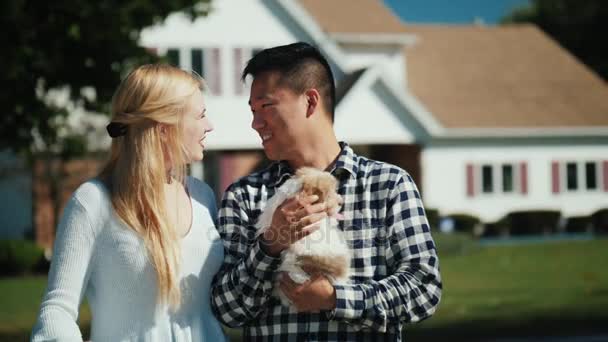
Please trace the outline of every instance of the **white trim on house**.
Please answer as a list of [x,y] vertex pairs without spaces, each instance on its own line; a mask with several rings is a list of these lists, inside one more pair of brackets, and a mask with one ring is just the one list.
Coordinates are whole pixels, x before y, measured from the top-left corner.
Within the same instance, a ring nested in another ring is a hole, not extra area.
[[[409,141],[409,134],[400,139],[396,137],[383,135],[386,141],[367,141],[367,143],[385,143],[389,141],[394,142],[401,141],[403,143],[415,143],[420,144],[428,140],[431,135],[439,134],[443,129],[430,113],[419,103],[415,97],[399,87],[395,85],[386,78],[386,71],[381,64],[376,64],[370,68],[366,69],[351,88],[348,91],[336,108],[336,118],[346,112],[340,108],[346,106],[352,99],[360,97],[360,92],[365,90],[373,92],[374,86],[378,84],[385,88],[401,107],[400,112],[417,122],[420,128],[412,127],[403,127],[404,131],[414,135],[416,141]],[[370,113],[352,113],[350,112],[345,115],[367,115]],[[353,136],[351,141],[358,141],[359,139]],[[352,120],[361,120],[354,117]],[[399,116],[399,111],[394,114]],[[336,127],[337,132],[340,127]],[[346,141],[350,141],[346,136]]]
[[350,44],[382,45],[400,45],[405,46],[412,45],[418,42],[419,38],[415,35],[402,33],[374,33],[376,34],[368,33],[345,33],[333,32],[328,34],[332,39],[339,43]]
[[608,127],[596,126],[590,126],[586,127],[532,127],[510,128],[446,128],[444,132],[438,137],[447,138],[482,138],[505,137],[519,138],[520,137],[550,137],[554,138],[561,137],[604,137],[608,136]]

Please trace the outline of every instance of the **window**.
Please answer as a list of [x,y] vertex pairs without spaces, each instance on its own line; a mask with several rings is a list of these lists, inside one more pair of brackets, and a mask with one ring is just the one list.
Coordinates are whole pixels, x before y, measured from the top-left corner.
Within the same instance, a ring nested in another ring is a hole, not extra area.
[[502,188],[503,192],[513,192],[514,190],[514,181],[513,166],[509,164],[503,164],[502,167]]
[[578,181],[577,176],[578,178],[577,169],[577,164],[575,163],[567,163],[566,166],[566,173],[567,177],[566,179],[567,185],[567,189],[570,190],[577,190],[578,188]]
[[190,66],[191,70],[197,73],[203,77],[210,92],[214,95],[221,95],[222,86],[221,83],[222,79],[221,74],[221,69],[220,48],[193,48],[190,50],[191,58],[191,62]]
[[563,161],[555,160],[551,162],[551,171],[552,193],[557,194],[564,192],[583,192],[608,191],[608,161],[603,161],[599,160],[593,161]]
[[587,162],[586,164],[585,162],[586,189],[590,190],[594,190],[598,188],[597,179],[597,170],[596,163],[594,162]]
[[167,57],[169,64],[178,67],[180,66],[180,50],[171,48],[167,50],[166,58]]
[[255,55],[263,50],[262,48],[253,48],[251,51],[251,55],[252,57],[255,56]]
[[467,197],[474,197],[480,194],[489,195],[528,195],[528,164],[525,160],[518,162],[490,163],[480,164],[470,163],[466,164],[465,175],[466,184],[465,188]]
[[191,52],[191,58],[192,70],[198,74],[199,75],[203,75],[205,74],[204,69],[203,49],[192,49]]
[[482,168],[482,191],[485,193],[489,193],[493,192],[493,183],[492,170],[492,166],[490,165],[483,165]]

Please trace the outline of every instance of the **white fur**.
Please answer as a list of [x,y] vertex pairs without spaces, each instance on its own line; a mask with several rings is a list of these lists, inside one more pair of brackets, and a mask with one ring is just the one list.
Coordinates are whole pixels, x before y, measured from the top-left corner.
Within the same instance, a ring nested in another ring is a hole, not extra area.
[[[312,256],[337,257],[343,257],[345,261],[345,269],[350,270],[350,257],[351,253],[344,240],[343,233],[337,226],[338,221],[334,218],[329,217],[323,220],[319,229],[307,236],[294,243],[281,254],[282,261],[279,270],[288,274],[293,281],[300,284],[310,279],[310,275],[303,271],[297,261],[297,256]],[[302,188],[302,181],[297,178],[292,178],[284,183],[277,191],[273,197],[269,199],[265,208],[259,218],[256,224],[257,232],[257,237],[271,226],[273,215],[277,208],[286,200],[295,196]],[[294,306],[291,302],[280,289],[276,283],[274,289],[274,294],[279,297],[283,305],[288,306]],[[338,279],[327,275],[329,280],[333,283],[337,282],[344,283],[348,282],[349,276],[348,271],[345,276]]]

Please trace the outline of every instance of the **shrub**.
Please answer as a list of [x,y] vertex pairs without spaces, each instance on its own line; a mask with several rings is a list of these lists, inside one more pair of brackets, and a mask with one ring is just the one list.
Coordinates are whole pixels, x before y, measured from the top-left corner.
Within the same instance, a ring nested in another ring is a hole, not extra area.
[[34,242],[26,240],[0,240],[0,275],[4,276],[13,275],[19,275],[44,271],[46,262],[45,261],[43,249],[37,246]]
[[483,233],[481,237],[507,237],[510,235],[509,228],[506,217],[505,217],[495,222],[485,224]]
[[430,227],[431,230],[438,230],[439,228],[439,213],[437,209],[425,209],[426,214]]
[[566,218],[566,222],[565,229],[566,232],[571,233],[578,232],[576,233],[585,232],[589,232],[592,227],[592,220],[590,216],[577,216],[571,217]]
[[591,215],[591,220],[594,231],[598,234],[608,234],[608,209],[600,209]]
[[511,212],[504,219],[500,221],[500,224],[507,226],[511,235],[543,234],[553,233],[556,232],[561,215],[561,211],[545,210],[533,210],[529,211]]
[[473,235],[477,235],[476,229],[480,224],[480,220],[478,217],[467,214],[453,214],[445,217],[454,220],[454,230],[458,232],[464,232],[469,233]]

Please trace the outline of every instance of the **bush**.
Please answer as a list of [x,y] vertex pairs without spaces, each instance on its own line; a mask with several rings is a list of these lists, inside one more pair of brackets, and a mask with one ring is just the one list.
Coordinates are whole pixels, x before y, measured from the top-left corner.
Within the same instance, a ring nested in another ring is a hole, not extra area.
[[45,258],[43,249],[37,246],[34,242],[25,240],[0,240],[0,275],[3,276],[21,275],[31,273],[37,273],[45,270],[47,262]]
[[534,210],[530,211],[511,212],[499,222],[499,226],[507,226],[511,235],[524,235],[531,234],[535,235],[542,234],[547,234],[556,232],[561,215],[561,211],[545,210]]
[[592,227],[592,220],[590,216],[578,216],[574,217],[570,217],[566,219],[565,231],[569,233],[574,233],[589,232]]
[[506,218],[504,218],[496,222],[490,223],[485,224],[483,233],[481,237],[507,237],[510,235],[509,228]]
[[437,209],[425,209],[426,214],[430,227],[431,230],[439,230],[439,213]]
[[466,214],[452,214],[445,217],[449,219],[452,219],[454,223],[454,230],[457,232],[463,232],[468,233],[474,235],[478,235],[476,229],[481,223],[478,217]]
[[600,209],[591,215],[591,220],[594,231],[598,234],[608,234],[608,209]]

